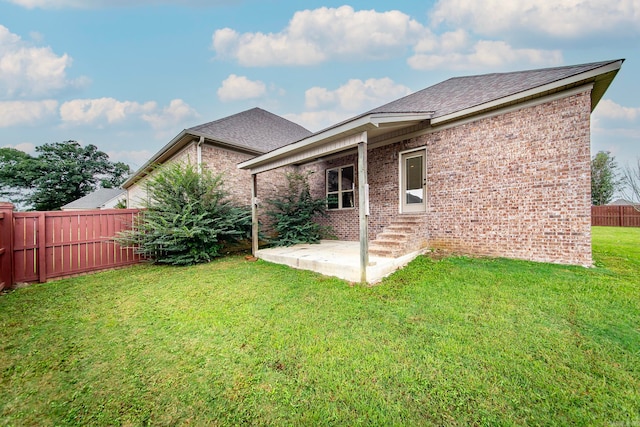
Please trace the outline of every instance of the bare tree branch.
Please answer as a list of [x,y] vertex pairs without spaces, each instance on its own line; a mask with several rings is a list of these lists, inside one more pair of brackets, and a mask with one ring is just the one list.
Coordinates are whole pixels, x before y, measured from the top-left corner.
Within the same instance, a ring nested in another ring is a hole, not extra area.
[[626,165],[622,171],[622,181],[624,185],[622,192],[624,198],[632,202],[635,209],[640,211],[640,158],[636,158],[636,165]]

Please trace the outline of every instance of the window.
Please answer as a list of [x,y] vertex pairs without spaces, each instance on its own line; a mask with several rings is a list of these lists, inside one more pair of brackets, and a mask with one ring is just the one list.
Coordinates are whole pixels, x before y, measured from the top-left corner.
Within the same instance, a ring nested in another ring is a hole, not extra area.
[[329,210],[353,208],[355,206],[354,199],[354,165],[347,166],[326,170],[326,177],[327,199],[327,207]]

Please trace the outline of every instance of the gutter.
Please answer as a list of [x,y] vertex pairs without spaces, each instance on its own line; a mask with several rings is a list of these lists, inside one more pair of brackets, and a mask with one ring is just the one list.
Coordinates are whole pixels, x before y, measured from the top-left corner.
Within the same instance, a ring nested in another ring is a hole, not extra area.
[[202,174],[202,145],[204,142],[204,137],[200,136],[199,140],[196,146],[197,148],[197,168],[198,174]]

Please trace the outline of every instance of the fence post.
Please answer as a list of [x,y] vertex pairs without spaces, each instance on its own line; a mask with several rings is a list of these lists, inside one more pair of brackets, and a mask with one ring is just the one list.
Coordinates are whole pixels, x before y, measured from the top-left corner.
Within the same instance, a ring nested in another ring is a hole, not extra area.
[[13,285],[13,212],[14,206],[12,203],[4,202],[0,202],[0,290],[14,286]]
[[38,237],[37,241],[38,261],[38,272],[39,282],[42,283],[46,282],[47,278],[46,257],[46,225],[46,212],[38,212]]

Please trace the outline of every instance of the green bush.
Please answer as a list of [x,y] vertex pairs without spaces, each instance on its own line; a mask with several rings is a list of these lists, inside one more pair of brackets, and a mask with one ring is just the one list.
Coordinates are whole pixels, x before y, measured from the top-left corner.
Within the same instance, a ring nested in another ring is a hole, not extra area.
[[130,230],[120,234],[117,240],[122,244],[136,247],[136,251],[149,259],[158,263],[177,265],[188,265],[210,261],[220,253],[225,244],[248,238],[251,227],[251,214],[248,208],[235,206],[227,200],[221,175],[215,176],[205,169],[200,174],[193,165],[172,163],[158,169],[147,184],[148,201]]
[[313,220],[319,216],[326,216],[326,198],[315,199],[311,196],[308,180],[309,173],[303,174],[295,172],[285,173],[287,188],[284,196],[266,201],[271,207],[267,212],[267,216],[271,218],[276,235],[269,241],[277,246],[289,246],[301,243],[318,243],[322,237],[331,237],[331,228],[321,225]]

